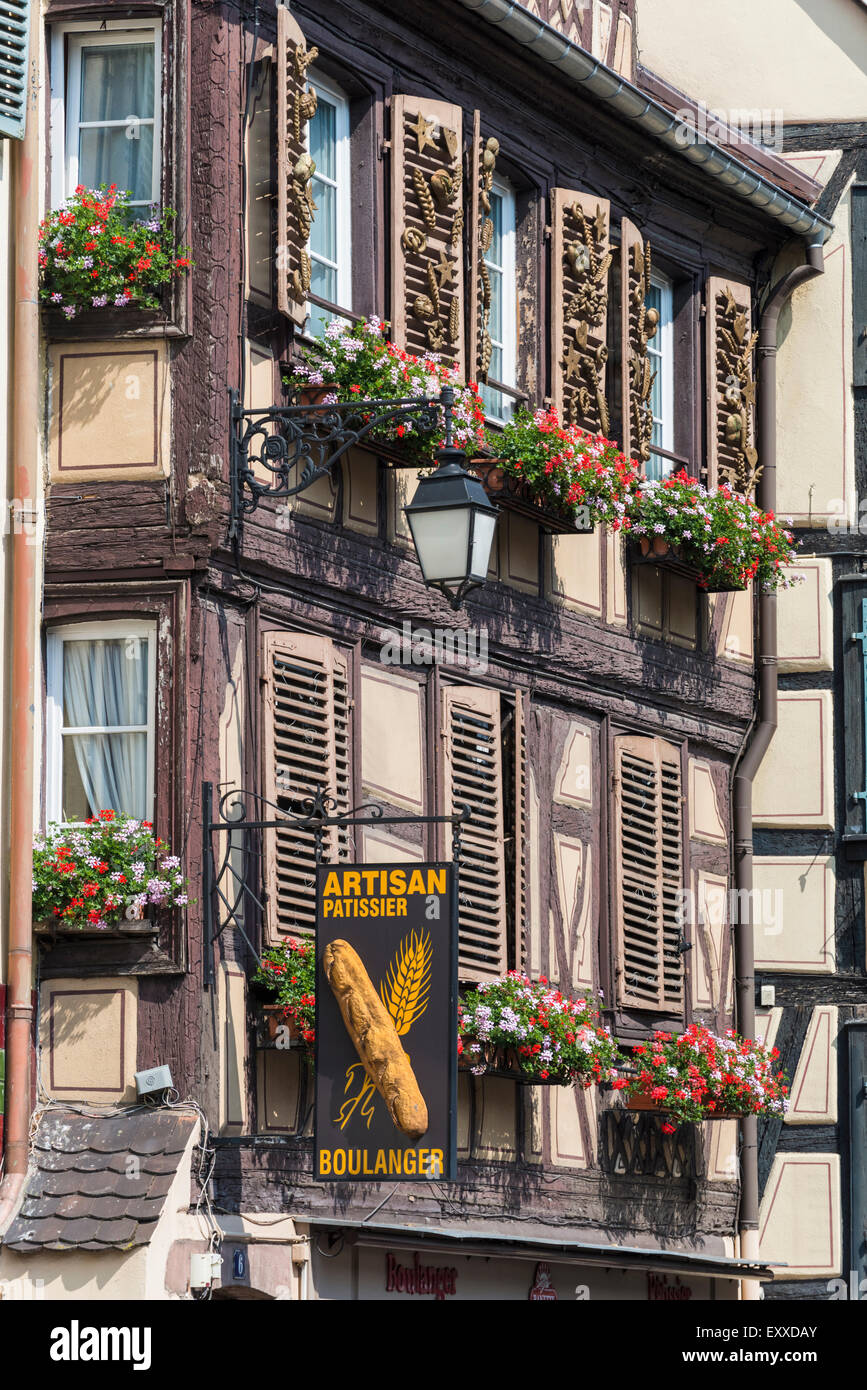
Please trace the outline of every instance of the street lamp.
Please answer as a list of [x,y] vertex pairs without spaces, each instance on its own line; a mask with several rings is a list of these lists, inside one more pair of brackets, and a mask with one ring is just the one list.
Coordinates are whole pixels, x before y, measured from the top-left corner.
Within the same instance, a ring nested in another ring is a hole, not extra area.
[[469,590],[486,582],[498,513],[479,479],[465,469],[465,453],[453,446],[454,388],[446,384],[438,397],[366,400],[249,409],[241,406],[236,391],[231,393],[232,420],[230,541],[240,547],[243,517],[256,510],[261,500],[295,497],[332,472],[349,449],[373,436],[384,425],[410,420],[423,435],[443,428],[444,441],[436,456],[438,466],[431,475],[420,480],[412,501],[405,509],[426,586],[439,589],[456,610]]
[[481,482],[463,468],[464,454],[447,443],[438,452],[438,466],[430,476],[420,480],[412,501],[404,508],[426,586],[440,590],[456,610],[468,590],[486,583],[498,510],[489,500]]

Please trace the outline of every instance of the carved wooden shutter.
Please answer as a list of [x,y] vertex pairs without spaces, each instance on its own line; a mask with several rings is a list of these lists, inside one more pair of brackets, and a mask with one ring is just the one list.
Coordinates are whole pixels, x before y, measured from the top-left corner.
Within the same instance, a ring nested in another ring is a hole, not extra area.
[[606,390],[608,284],[611,255],[609,247],[609,201],[559,187],[552,192],[552,291],[551,322],[552,398],[562,420],[608,436],[610,427]]
[[[325,638],[307,634],[272,632],[265,634],[263,660],[264,708],[264,797],[287,812],[303,814],[317,787],[325,786],[336,802],[337,815],[351,808],[351,762],[349,657]],[[277,941],[285,934],[311,934],[315,924],[315,845],[313,831],[297,829],[287,822],[286,827],[266,832],[264,845],[268,940]],[[349,832],[341,828],[330,827],[323,834],[323,860],[332,862],[350,858]]]
[[470,157],[471,165],[471,178],[469,204],[470,304],[468,375],[478,382],[486,382],[492,354],[492,344],[490,332],[491,289],[485,259],[492,242],[494,227],[490,214],[491,210],[490,195],[500,144],[493,135],[482,141],[480,130],[480,114],[477,110],[474,114],[473,140]]
[[753,494],[760,473],[754,439],[755,383],[753,368],[753,353],[758,334],[752,331],[751,291],[749,286],[735,280],[712,277],[708,280],[706,330],[708,410],[708,482],[712,487],[723,481],[744,494]]
[[625,217],[621,224],[621,338],[622,446],[623,452],[643,465],[649,460],[653,426],[650,397],[654,374],[647,351],[647,342],[655,335],[658,325],[656,311],[646,309],[646,299],[650,284],[651,264],[650,243],[643,240],[637,228]]
[[463,268],[462,108],[438,101],[398,95],[392,99],[392,250],[391,318],[393,339],[414,354],[437,351],[464,371]]
[[684,1000],[683,957],[679,949],[683,930],[679,924],[680,890],[683,884],[683,828],[680,750],[660,740],[623,736],[615,739],[615,889],[618,930],[616,977],[620,1005],[670,1014],[682,1014]]
[[296,21],[284,5],[278,9],[277,58],[278,153],[277,163],[278,211],[277,281],[279,310],[300,326],[304,326],[311,269],[308,244],[314,208],[311,180],[314,165],[306,149],[306,125],[316,110],[316,93],[307,85],[306,70],[319,54],[317,48],[307,50],[304,36]]
[[507,929],[500,693],[478,687],[444,687],[442,732],[445,800],[447,814],[469,803],[473,812],[472,820],[462,827],[459,896],[459,969],[462,978],[472,980],[495,979],[507,971]]
[[30,7],[29,0],[0,0],[0,135],[20,139],[24,136],[27,96],[27,77]]

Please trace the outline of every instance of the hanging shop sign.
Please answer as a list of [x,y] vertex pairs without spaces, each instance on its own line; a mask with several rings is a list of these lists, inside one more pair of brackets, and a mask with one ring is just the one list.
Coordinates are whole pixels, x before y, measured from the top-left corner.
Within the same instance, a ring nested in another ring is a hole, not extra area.
[[403,864],[391,865],[321,865],[317,870],[317,933],[315,1179],[358,1182],[454,1180],[456,1173],[457,908],[453,864]]

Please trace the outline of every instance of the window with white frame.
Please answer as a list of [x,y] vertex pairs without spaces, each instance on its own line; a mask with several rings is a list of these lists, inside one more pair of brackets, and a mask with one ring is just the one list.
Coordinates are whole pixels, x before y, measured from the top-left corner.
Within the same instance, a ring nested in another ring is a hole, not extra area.
[[[657,333],[649,340],[647,348],[651,369],[655,374],[651,390],[650,402],[653,416],[652,449],[662,449],[671,453],[674,449],[674,405],[673,300],[673,282],[660,273],[653,272],[646,302],[647,309],[654,309],[658,315]],[[672,473],[674,462],[652,451],[645,470],[649,478],[659,479]]]
[[126,20],[106,23],[97,29],[84,21],[52,27],[51,108],[52,142],[52,204],[58,207],[80,183],[89,189],[112,184],[131,193],[130,204],[143,209],[160,201],[161,147],[161,67],[160,24],[154,20]]
[[315,303],[317,299],[350,310],[352,298],[351,249],[351,208],[349,100],[337,85],[312,70],[308,75],[309,85],[317,92],[317,110],[308,125],[308,150],[316,166],[312,179],[312,191],[316,210],[313,216],[309,245],[311,268],[309,332],[320,337],[327,323],[338,316]]
[[145,621],[76,624],[50,630],[47,645],[46,772],[46,820],[82,822],[105,808],[143,820],[153,819],[156,625]]
[[[484,257],[491,290],[488,330],[493,344],[488,377],[512,388],[516,385],[517,363],[517,306],[515,245],[516,239],[516,210],[514,190],[506,180],[495,177],[490,193],[491,208],[490,213],[493,229],[490,245]],[[481,394],[486,414],[492,420],[505,422],[510,418],[514,408],[513,398],[490,386],[482,385]]]

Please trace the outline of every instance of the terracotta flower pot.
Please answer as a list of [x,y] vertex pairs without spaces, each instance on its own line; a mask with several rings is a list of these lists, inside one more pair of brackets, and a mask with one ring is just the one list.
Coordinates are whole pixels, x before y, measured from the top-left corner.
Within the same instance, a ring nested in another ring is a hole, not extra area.
[[317,385],[309,384],[298,387],[298,396],[299,404],[303,406],[316,406],[324,403],[324,398],[330,394],[335,394],[339,391],[337,383],[328,383]]
[[556,507],[553,502],[538,496],[526,481],[504,469],[500,460],[492,458],[472,458],[467,461],[467,468],[481,480],[489,497],[501,506],[535,521],[546,531],[555,534],[590,534],[595,528],[579,526],[567,512]]
[[267,1037],[270,1042],[276,1042],[281,1027],[286,1027],[290,1041],[297,1042],[300,1038],[300,1033],[293,1018],[285,1015],[285,1006],[277,1004],[264,1004],[263,1009]]

